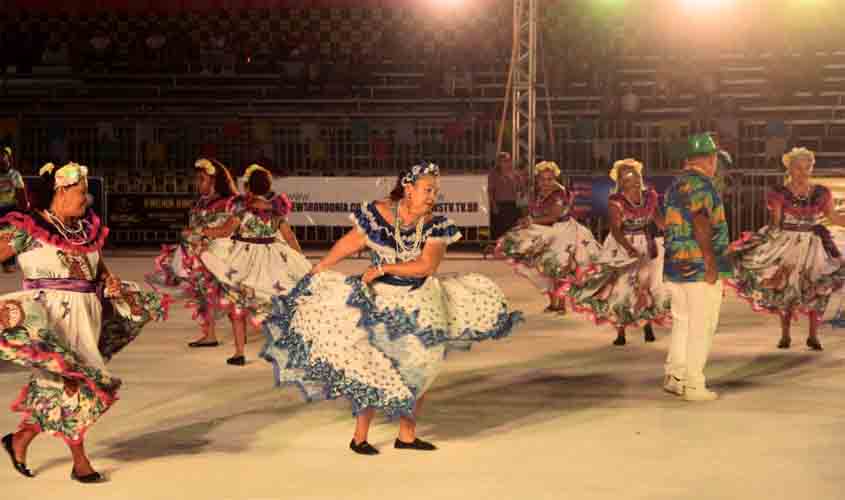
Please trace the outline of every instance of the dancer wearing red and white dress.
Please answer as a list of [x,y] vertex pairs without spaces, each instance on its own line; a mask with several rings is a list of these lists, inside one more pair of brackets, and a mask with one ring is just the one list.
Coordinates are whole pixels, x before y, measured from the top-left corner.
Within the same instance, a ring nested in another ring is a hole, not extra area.
[[655,237],[652,224],[663,228],[663,218],[659,211],[657,193],[644,185],[642,176],[643,164],[635,159],[629,158],[615,162],[608,176],[616,182],[616,189],[609,199],[610,233],[596,262],[589,270],[563,289],[577,311],[587,313],[597,323],[609,323],[617,329],[616,345],[626,345],[626,327],[644,327],[645,342],[654,342],[653,323],[664,326],[671,321],[671,303],[668,291],[663,285],[663,240]]
[[182,231],[179,244],[163,246],[161,253],[155,260],[156,270],[147,276],[146,281],[157,290],[163,290],[175,297],[185,299],[187,307],[193,311],[193,318],[198,321],[201,328],[200,337],[190,342],[188,347],[215,347],[219,345],[215,328],[215,305],[219,302],[222,291],[213,276],[206,270],[199,258],[205,231],[222,225],[231,218],[228,210],[231,199],[239,193],[227,167],[213,159],[200,158],[195,163],[195,184],[200,197],[190,211],[188,227]]
[[601,249],[590,230],[579,223],[572,215],[573,196],[558,180],[561,171],[555,162],[545,161],[535,165],[536,184],[534,197],[529,216],[521,220],[516,227],[507,232],[497,243],[496,254],[509,260],[517,273],[529,279],[536,287],[549,296],[550,304],[545,311],[566,314],[565,301],[555,292],[568,280],[574,279],[580,270],[584,270],[591,265]]
[[809,331],[806,345],[813,350],[821,351],[823,347],[818,338],[818,327],[831,295],[845,286],[845,263],[828,230],[822,223],[825,218],[837,225],[845,225],[845,217],[835,212],[830,189],[810,182],[815,160],[815,153],[805,148],[795,148],[781,158],[789,176],[786,184],[770,190],[766,200],[772,222],[755,233],[745,233],[740,240],[732,243],[728,251],[735,256],[734,278],[728,281],[740,297],[748,301],[754,311],[776,314],[781,318],[781,337],[778,347],[785,350],[791,346],[790,324],[801,314],[807,315]]

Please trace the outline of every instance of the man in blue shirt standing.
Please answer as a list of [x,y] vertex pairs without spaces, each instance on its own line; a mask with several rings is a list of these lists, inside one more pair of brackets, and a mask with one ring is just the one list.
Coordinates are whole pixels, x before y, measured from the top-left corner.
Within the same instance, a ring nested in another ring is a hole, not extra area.
[[690,136],[683,172],[675,181],[665,195],[665,249],[664,276],[671,293],[673,322],[670,348],[665,368],[664,389],[689,401],[704,401],[717,399],[718,394],[707,389],[703,371],[707,361],[718,322],[722,297],[722,278],[730,277],[731,267],[725,253],[730,242],[723,202],[713,183],[718,164],[716,144],[707,133]]

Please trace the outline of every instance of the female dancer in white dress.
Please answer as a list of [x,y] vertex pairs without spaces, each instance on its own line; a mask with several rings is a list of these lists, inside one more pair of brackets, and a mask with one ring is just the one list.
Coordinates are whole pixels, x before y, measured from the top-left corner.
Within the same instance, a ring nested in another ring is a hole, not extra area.
[[559,183],[560,169],[554,162],[544,161],[535,166],[535,196],[530,208],[529,216],[521,220],[516,227],[507,232],[497,243],[496,254],[509,260],[517,273],[527,278],[545,294],[549,296],[550,303],[545,312],[566,313],[565,301],[555,292],[569,280],[573,279],[590,265],[601,249],[590,230],[579,223],[571,214],[574,199],[569,191]]
[[284,221],[292,206],[284,193],[272,193],[272,173],[259,165],[250,165],[245,173],[246,194],[231,199],[227,209],[231,217],[219,227],[205,228],[202,232],[206,240],[202,245],[208,249],[199,255],[203,265],[212,274],[223,291],[217,306],[227,312],[232,322],[235,344],[235,355],[227,360],[228,364],[241,366],[245,364],[244,348],[246,337],[246,322],[247,316],[256,327],[261,324],[271,309],[271,297],[290,291],[311,269],[311,265],[303,254],[294,233]]
[[215,347],[219,345],[215,330],[215,307],[220,299],[221,291],[217,283],[204,267],[199,258],[204,230],[218,227],[230,219],[228,210],[231,199],[239,193],[227,168],[221,163],[212,159],[200,158],[195,163],[195,183],[200,197],[190,211],[188,227],[182,231],[181,240],[177,245],[163,245],[161,253],[155,260],[156,270],[146,276],[146,280],[155,290],[167,292],[173,296],[186,299],[185,305],[193,311],[193,317],[201,327],[201,336],[187,345],[192,348],[207,347]]
[[103,262],[101,252],[108,230],[93,211],[87,211],[87,167],[72,163],[59,168],[47,163],[43,168],[30,213],[13,212],[0,219],[0,260],[17,255],[24,276],[23,291],[0,296],[0,359],[32,368],[32,376],[11,408],[23,414],[19,430],[4,437],[2,443],[18,473],[28,477],[34,477],[26,465],[28,446],[43,431],[62,437],[69,447],[73,461],[71,478],[84,483],[99,482],[103,478],[92,468],[82,442],[89,427],[116,402],[121,381],[107,369],[106,362],[138,336],[144,325],[151,320],[165,318],[168,300],[154,293],[143,292],[133,283],[123,282],[111,273]]
[[825,187],[810,183],[815,159],[814,153],[806,148],[795,148],[783,156],[783,163],[788,171],[788,182],[769,191],[767,202],[772,222],[755,233],[747,233],[739,240],[732,243],[729,250],[735,257],[734,278],[727,281],[740,297],[748,301],[754,311],[777,314],[781,320],[781,337],[778,347],[784,349],[791,347],[790,325],[799,313],[808,316],[809,333],[805,344],[813,350],[821,351],[823,347],[818,338],[818,328],[831,295],[845,285],[845,263],[828,230],[822,223],[825,217],[837,225],[845,225],[845,216],[835,213],[831,191]]
[[[521,313],[509,311],[501,289],[483,275],[467,274],[446,278],[434,278],[448,246],[460,238],[459,229],[446,217],[431,214],[439,191],[439,170],[435,164],[420,163],[401,176],[389,199],[365,203],[350,216],[354,226],[289,294],[275,298],[273,312],[264,323],[268,341],[262,355],[274,365],[276,384],[297,384],[309,401],[342,397],[350,399],[357,422],[350,448],[356,453],[371,455],[379,452],[366,441],[375,409],[400,418],[399,434],[393,446],[400,449],[433,450],[436,446],[416,438],[416,424],[423,398],[440,371],[448,348],[468,348],[472,342],[509,336]],[[361,277],[348,277],[330,269],[338,262],[367,248],[371,251],[372,265]]]
[[609,175],[616,183],[616,192],[611,195],[608,203],[611,230],[604,243],[603,249],[595,264],[583,275],[561,290],[573,303],[573,309],[588,314],[597,324],[608,323],[617,328],[617,337],[613,344],[621,346],[626,344],[626,328],[632,326],[643,326],[646,343],[655,341],[652,324],[666,325],[671,320],[670,297],[663,285],[663,259],[662,240],[656,239],[651,230],[651,223],[663,227],[663,217],[659,214],[657,193],[652,189],[646,189],[643,183],[642,174],[643,164],[630,158],[615,162]]

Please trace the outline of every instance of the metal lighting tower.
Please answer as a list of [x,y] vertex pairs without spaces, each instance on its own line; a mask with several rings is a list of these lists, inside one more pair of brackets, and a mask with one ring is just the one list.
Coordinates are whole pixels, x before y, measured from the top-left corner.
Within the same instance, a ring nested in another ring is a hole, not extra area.
[[514,166],[527,165],[532,187],[534,180],[533,166],[536,162],[535,146],[536,112],[537,49],[538,23],[537,0],[514,0],[513,23],[513,47],[511,100],[512,110],[512,156]]

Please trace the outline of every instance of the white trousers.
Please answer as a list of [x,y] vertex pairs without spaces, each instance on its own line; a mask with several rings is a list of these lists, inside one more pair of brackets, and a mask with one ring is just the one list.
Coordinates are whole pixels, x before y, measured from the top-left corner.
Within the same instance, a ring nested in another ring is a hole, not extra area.
[[703,371],[711,349],[713,336],[717,328],[723,296],[723,287],[720,279],[714,284],[699,282],[682,283],[672,282],[665,282],[671,293],[671,311],[673,322],[670,347],[665,366],[665,373],[681,380],[685,386],[700,388],[705,388],[706,382]]

